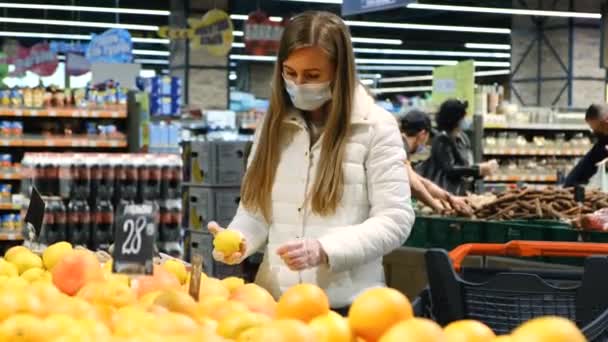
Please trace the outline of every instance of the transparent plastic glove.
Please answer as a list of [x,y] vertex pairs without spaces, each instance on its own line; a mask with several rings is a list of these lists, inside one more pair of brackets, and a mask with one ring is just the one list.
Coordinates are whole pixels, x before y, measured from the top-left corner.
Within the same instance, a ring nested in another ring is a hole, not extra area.
[[[244,236],[239,232],[241,236],[241,241],[239,251],[233,253],[229,255],[225,255],[221,252],[214,249],[212,255],[215,260],[229,265],[233,265],[240,264],[244,259],[245,254],[247,249],[247,245]],[[215,237],[220,232],[227,229],[220,227],[216,222],[212,221],[208,223],[208,229],[211,234]]]
[[318,266],[327,263],[327,256],[323,250],[319,241],[315,239],[305,239],[303,240],[298,240],[289,242],[278,248],[277,253],[292,271],[298,271]]

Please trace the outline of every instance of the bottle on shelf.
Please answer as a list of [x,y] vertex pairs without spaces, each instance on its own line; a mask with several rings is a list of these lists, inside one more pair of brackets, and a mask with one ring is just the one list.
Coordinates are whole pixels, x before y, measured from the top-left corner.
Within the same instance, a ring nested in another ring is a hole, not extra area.
[[73,198],[68,205],[68,219],[67,240],[74,245],[87,246],[88,248],[91,239],[90,214],[90,208],[87,202],[84,198]]

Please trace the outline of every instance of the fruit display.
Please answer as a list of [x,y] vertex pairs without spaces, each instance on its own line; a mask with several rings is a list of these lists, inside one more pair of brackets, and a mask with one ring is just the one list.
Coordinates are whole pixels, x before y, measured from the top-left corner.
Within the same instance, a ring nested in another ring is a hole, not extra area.
[[23,246],[12,247],[0,260],[0,341],[133,341],[173,341],[300,342],[376,342],[504,341],[575,342],[586,340],[574,323],[560,317],[543,317],[524,323],[509,336],[496,337],[490,328],[479,322],[471,320],[454,322],[443,328],[431,320],[414,317],[411,302],[398,291],[388,288],[376,288],[365,291],[355,299],[346,318],[330,310],[329,301],[323,290],[312,284],[300,284],[289,289],[277,301],[264,289],[254,284],[245,284],[242,279],[232,277],[221,280],[202,274],[198,297],[194,298],[188,293],[190,274],[185,264],[173,258],[155,264],[154,274],[146,276],[129,276],[111,273],[112,260],[85,249],[74,249],[69,243],[60,242],[48,247],[40,256]]

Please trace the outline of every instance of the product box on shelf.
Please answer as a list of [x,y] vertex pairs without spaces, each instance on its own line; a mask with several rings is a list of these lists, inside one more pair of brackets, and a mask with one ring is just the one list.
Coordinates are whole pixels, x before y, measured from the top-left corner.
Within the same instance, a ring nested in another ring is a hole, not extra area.
[[215,221],[222,226],[228,225],[236,213],[240,200],[240,188],[236,187],[196,187],[192,186],[187,188],[184,194],[184,198],[186,202],[184,205],[185,211],[185,216],[184,221],[189,229],[198,230],[206,230],[207,223],[211,221]]
[[184,177],[186,182],[196,185],[236,186],[240,185],[246,166],[246,162],[251,143],[247,141],[192,141],[187,143],[184,149],[184,159],[188,169]]

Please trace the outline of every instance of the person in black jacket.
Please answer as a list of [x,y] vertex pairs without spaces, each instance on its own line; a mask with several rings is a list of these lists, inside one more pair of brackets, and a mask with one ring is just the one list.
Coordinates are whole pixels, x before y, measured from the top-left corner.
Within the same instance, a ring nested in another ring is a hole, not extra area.
[[577,164],[571,171],[567,177],[564,184],[565,187],[570,187],[587,184],[592,176],[597,172],[597,168],[596,164],[604,159],[608,158],[608,153],[607,149],[608,143],[608,107],[596,104],[592,104],[587,110],[585,114],[585,119],[587,123],[596,136],[597,140],[593,147],[587,153]]
[[473,190],[473,180],[493,174],[498,168],[498,163],[494,160],[475,165],[470,140],[464,132],[470,126],[470,122],[466,115],[468,103],[450,99],[442,104],[436,116],[437,127],[440,133],[433,139],[431,156],[425,164],[422,171],[424,176],[451,193],[458,195],[463,195]]

